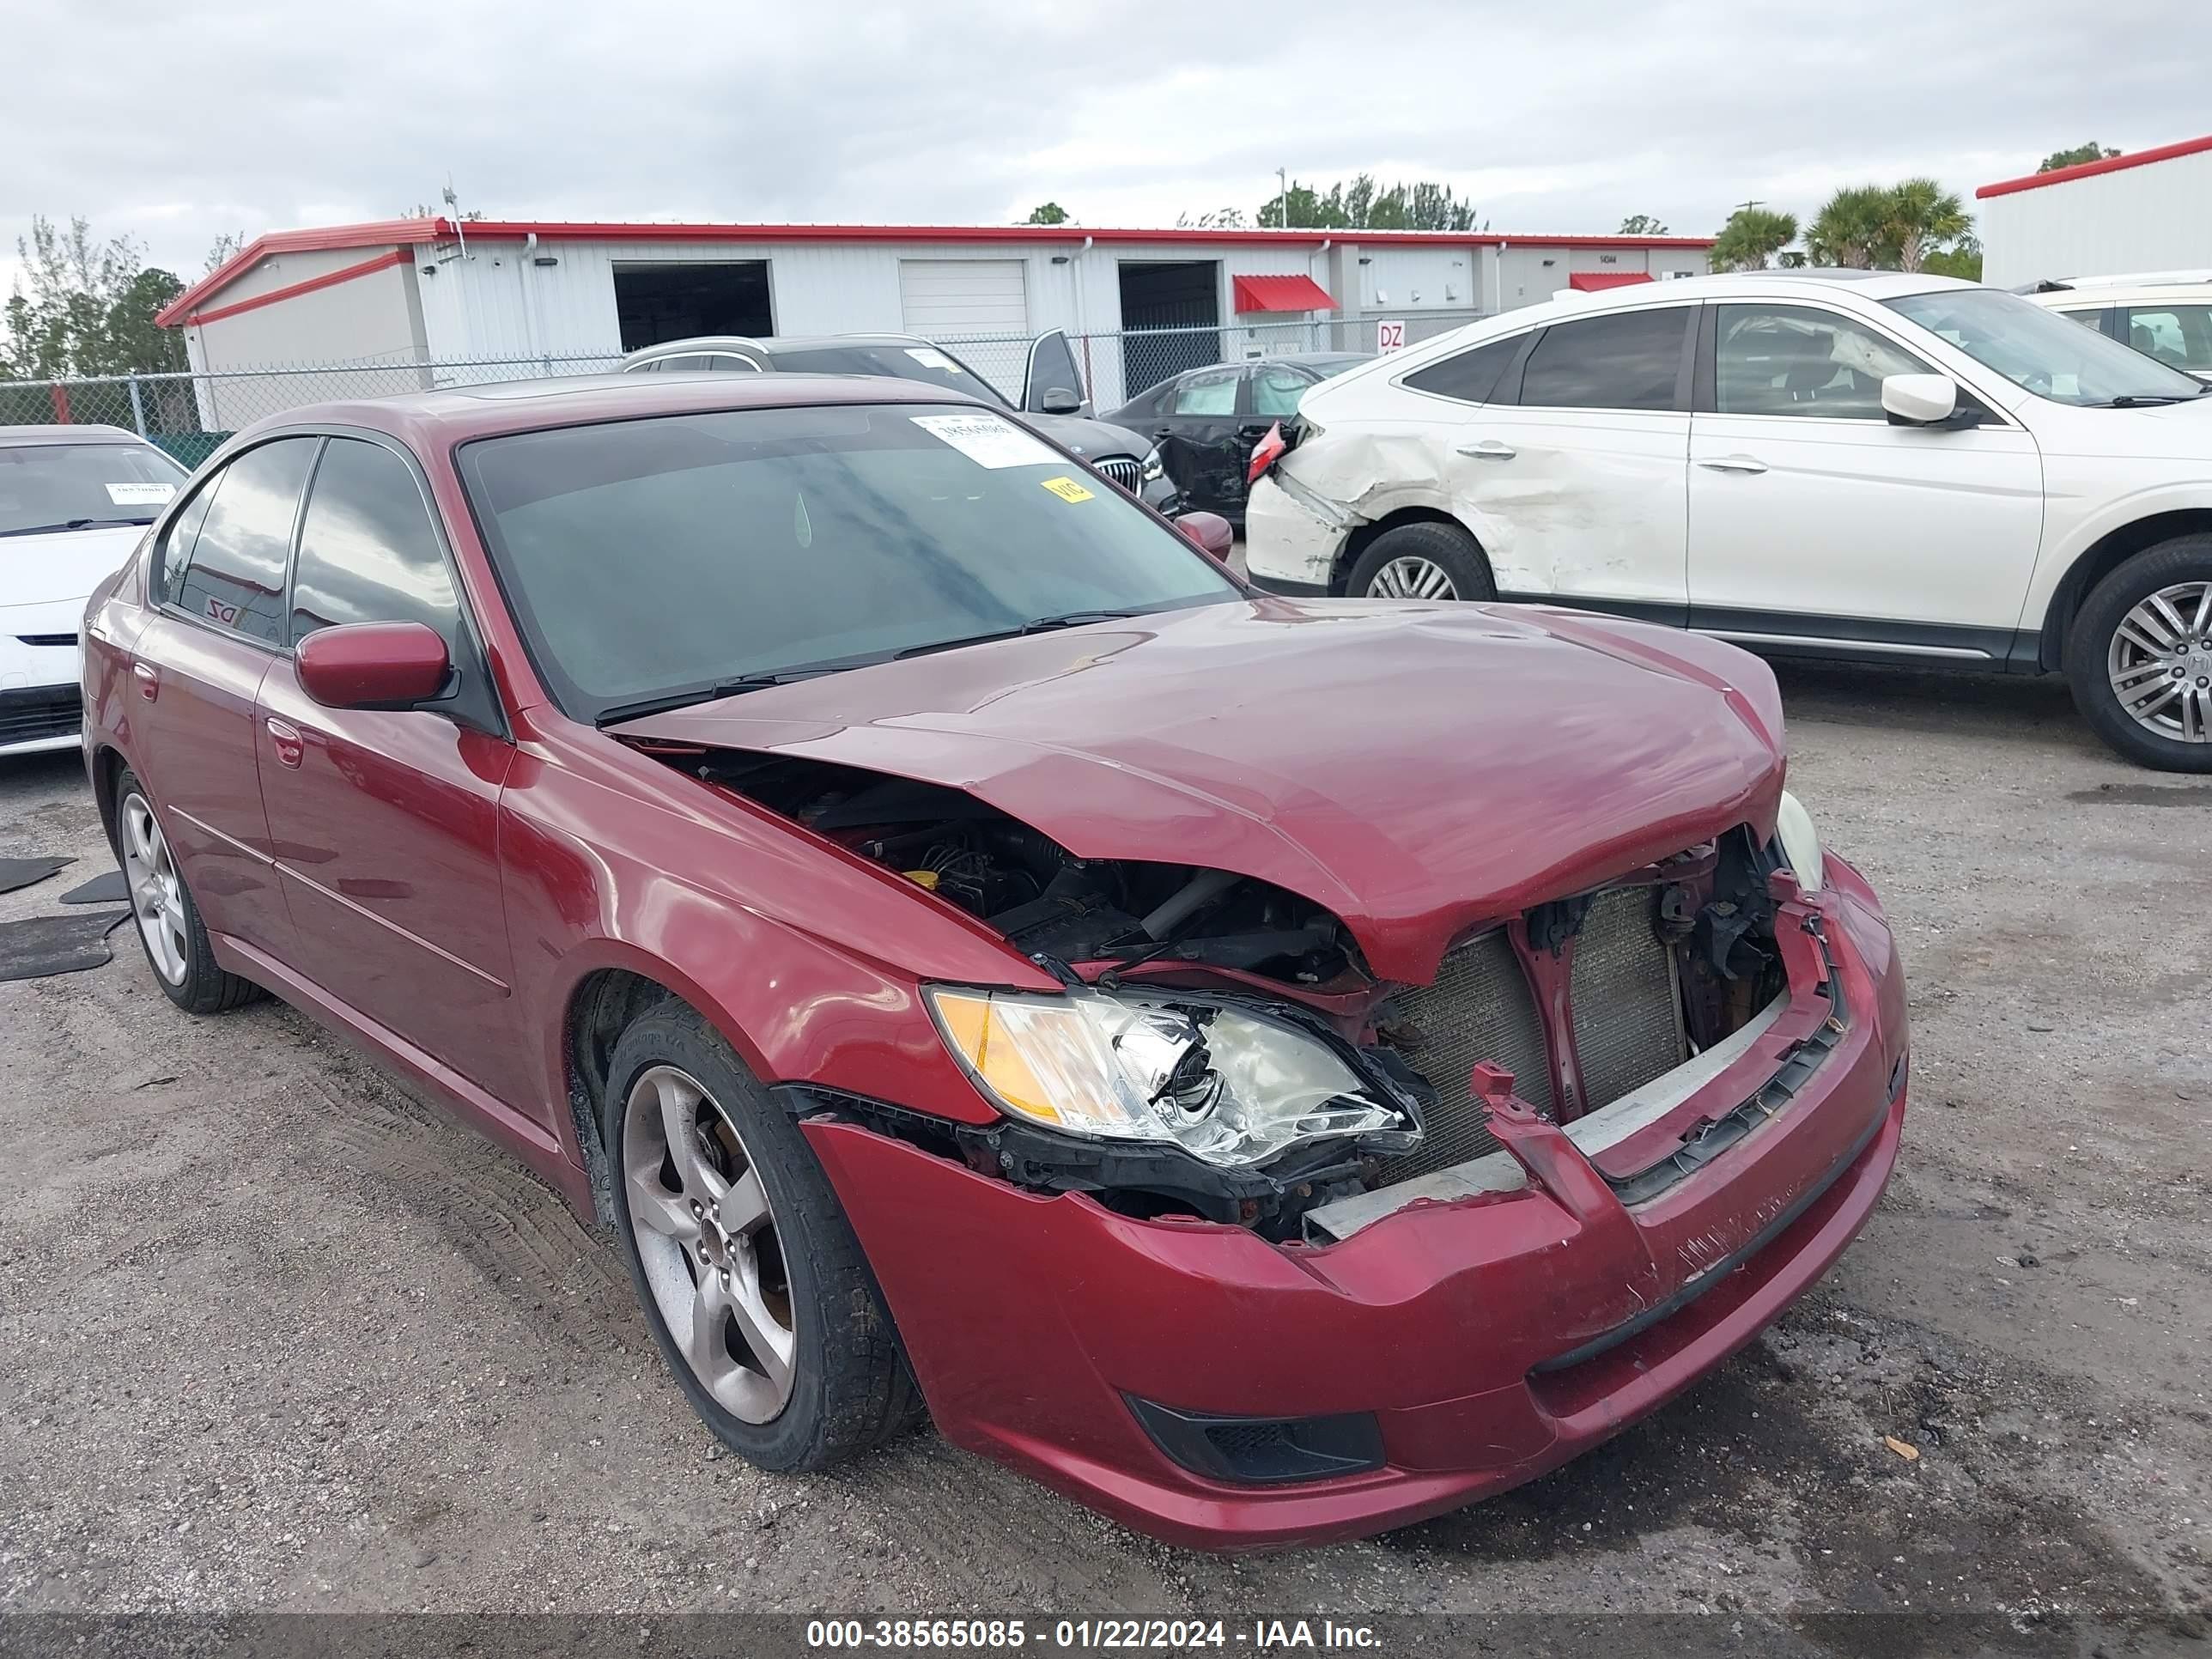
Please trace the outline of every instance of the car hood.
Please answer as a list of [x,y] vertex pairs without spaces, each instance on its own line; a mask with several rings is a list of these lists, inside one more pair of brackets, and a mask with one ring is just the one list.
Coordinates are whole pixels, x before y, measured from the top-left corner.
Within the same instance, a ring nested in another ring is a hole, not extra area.
[[1472,925],[1583,890],[1748,821],[1770,834],[1784,769],[1779,702],[1770,671],[1749,654],[1697,636],[1571,613],[1477,606],[1257,599],[976,645],[744,694],[617,726],[617,737],[811,757],[961,789],[1044,832],[1076,855],[1213,866],[1267,880],[1329,908],[1352,931],[1377,975],[1417,984],[1432,980],[1444,950]]
[[1094,461],[1105,456],[1124,455],[1141,460],[1150,447],[1147,441],[1127,428],[1090,417],[1030,413],[1022,416],[1036,429],[1087,460]]
[[130,525],[0,538],[0,608],[86,600],[99,583],[124,563],[146,531],[143,526]]

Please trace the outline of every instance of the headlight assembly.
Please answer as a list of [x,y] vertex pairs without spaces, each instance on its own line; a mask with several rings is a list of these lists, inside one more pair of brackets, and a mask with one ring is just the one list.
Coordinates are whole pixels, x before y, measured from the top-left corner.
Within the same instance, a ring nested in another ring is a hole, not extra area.
[[1074,988],[1057,995],[938,988],[927,994],[945,1040],[981,1091],[1009,1115],[1073,1133],[1100,1139],[1173,1143],[1215,1166],[1250,1165],[1300,1141],[1414,1127],[1404,1112],[1374,1090],[1322,1041],[1289,1024],[1232,1007]]
[[1144,457],[1140,466],[1139,486],[1162,480],[1165,477],[1164,464],[1158,445],[1155,444]]
[[1820,836],[1808,812],[1796,797],[1786,791],[1781,795],[1777,820],[1777,839],[1802,891],[1809,894],[1820,890],[1824,882],[1824,856]]

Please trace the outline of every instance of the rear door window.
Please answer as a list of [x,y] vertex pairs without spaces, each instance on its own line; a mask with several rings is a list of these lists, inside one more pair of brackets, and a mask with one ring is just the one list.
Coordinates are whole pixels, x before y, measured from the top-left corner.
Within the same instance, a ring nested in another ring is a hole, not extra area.
[[1678,407],[1677,389],[1692,307],[1683,306],[1639,309],[1555,324],[1538,340],[1524,369],[1519,402],[1524,406],[1670,410]]
[[1312,378],[1303,371],[1283,366],[1264,366],[1254,370],[1252,384],[1254,416],[1271,419],[1288,416],[1295,413],[1301,395],[1314,383]]
[[248,451],[230,463],[212,487],[212,497],[169,602],[195,617],[270,645],[282,645],[285,639],[284,594],[289,550],[301,489],[320,440],[301,436],[277,440]]
[[2160,303],[2128,307],[2125,338],[2133,348],[2172,367],[2201,374],[2212,371],[2212,305]]

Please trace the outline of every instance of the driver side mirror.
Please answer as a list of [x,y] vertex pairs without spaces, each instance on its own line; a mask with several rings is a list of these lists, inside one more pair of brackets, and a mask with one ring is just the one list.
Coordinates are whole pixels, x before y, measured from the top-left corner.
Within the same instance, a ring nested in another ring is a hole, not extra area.
[[1083,406],[1082,398],[1074,391],[1063,387],[1050,387],[1042,392],[1039,399],[1042,412],[1048,415],[1065,416],[1079,414]]
[[423,623],[410,621],[343,624],[320,629],[301,640],[295,652],[295,672],[301,689],[318,704],[332,708],[408,709],[439,696],[445,690],[453,669],[446,642],[437,631]]
[[1226,564],[1230,557],[1234,541],[1234,528],[1224,517],[1210,512],[1195,511],[1182,514],[1174,520],[1176,527],[1203,551],[1214,559]]
[[1958,384],[1948,376],[1938,374],[1899,374],[1885,376],[1881,384],[1881,403],[1891,423],[1933,427],[1972,425],[1979,419],[1979,411],[1971,404],[1961,408]]

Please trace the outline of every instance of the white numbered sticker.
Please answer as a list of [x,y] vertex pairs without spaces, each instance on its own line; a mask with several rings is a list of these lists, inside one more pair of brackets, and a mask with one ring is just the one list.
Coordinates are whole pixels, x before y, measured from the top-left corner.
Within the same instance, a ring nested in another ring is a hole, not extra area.
[[1064,459],[1031,435],[1007,422],[990,414],[971,415],[937,415],[910,416],[913,423],[955,448],[984,468],[994,469],[1036,465],[1065,465]]
[[161,506],[169,501],[176,492],[173,485],[161,483],[109,483],[105,487],[112,504],[118,506]]
[[949,356],[933,347],[906,348],[906,356],[924,368],[944,372],[957,372],[958,367]]

